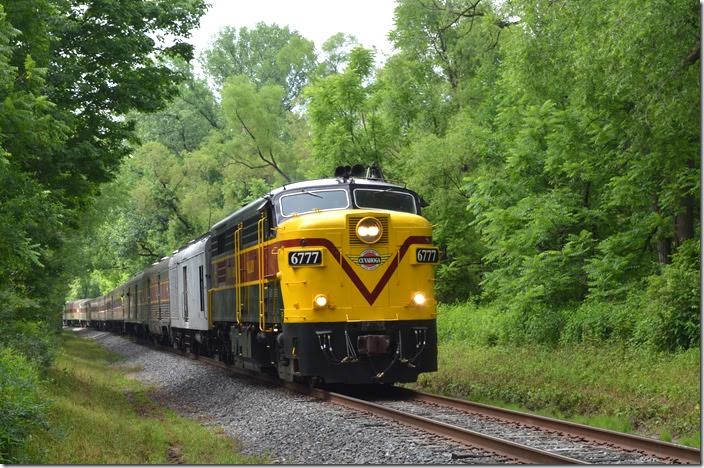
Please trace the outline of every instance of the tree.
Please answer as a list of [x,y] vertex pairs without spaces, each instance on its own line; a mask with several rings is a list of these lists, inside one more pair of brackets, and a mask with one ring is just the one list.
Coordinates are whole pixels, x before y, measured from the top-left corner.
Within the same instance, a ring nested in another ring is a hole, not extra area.
[[[19,170],[26,158],[39,154],[55,152],[65,144],[67,129],[63,123],[52,116],[55,106],[43,94],[45,84],[44,73],[30,56],[22,57],[21,69],[11,61],[21,59],[15,48],[20,31],[12,27],[0,4],[0,217],[3,221],[0,225],[0,314],[5,321],[13,320],[20,314],[30,317],[40,313],[42,305],[51,303],[51,299],[42,301],[42,289],[52,282],[40,274],[45,268],[54,273],[56,265],[52,255],[61,239],[55,235],[64,229],[65,218],[70,213],[58,202],[60,198],[48,191],[30,175]],[[39,284],[34,280],[46,280]]]
[[347,64],[351,50],[359,44],[355,36],[339,32],[327,39],[321,46],[324,56],[318,67],[316,75],[322,77],[341,72],[343,67]]
[[470,205],[489,251],[485,258],[491,268],[485,280],[485,293],[516,305],[537,301],[556,308],[588,298],[623,300],[629,290],[642,287],[645,278],[659,273],[658,263],[668,263],[677,237],[680,243],[697,230],[690,220],[696,209],[686,200],[699,195],[698,171],[692,162],[699,152],[697,114],[683,103],[699,101],[699,78],[688,59],[698,43],[697,12],[693,2],[652,2],[645,11],[635,11],[627,0],[605,4],[558,4],[536,0],[511,4],[524,27],[512,30],[502,45],[503,56],[497,90],[500,96],[494,121],[501,157],[489,171],[475,172],[467,178]]
[[132,114],[132,118],[136,121],[137,133],[141,142],[156,141],[162,143],[175,154],[193,151],[199,147],[211,131],[223,129],[224,125],[220,107],[205,79],[195,77],[189,64],[179,61],[172,61],[173,65],[185,79],[178,87],[177,93],[164,108],[155,112]]
[[312,42],[304,38],[296,32],[291,32],[287,26],[268,25],[260,22],[251,30],[245,27],[239,29],[227,27],[220,31],[211,48],[204,53],[203,66],[218,87],[222,88],[229,78],[240,75],[247,76],[258,90],[266,85],[278,85],[284,90],[283,105],[286,110],[291,110],[297,98],[308,81],[310,75],[317,66],[314,46]]
[[305,91],[309,100],[308,113],[313,135],[312,143],[314,155],[320,162],[326,173],[331,173],[333,168],[340,165],[367,164],[376,164],[382,166],[392,158],[394,151],[391,133],[381,113],[379,96],[376,85],[370,82],[373,77],[373,51],[360,47],[351,50],[348,66],[342,73],[330,75],[318,80]]
[[[38,181],[50,188],[62,188],[69,202],[78,203],[82,195],[91,193],[95,183],[106,182],[121,160],[130,151],[126,142],[133,138],[133,124],[124,118],[130,110],[153,111],[163,105],[165,98],[174,93],[179,74],[157,60],[163,57],[173,56],[190,59],[193,48],[182,39],[198,21],[205,8],[203,0],[181,0],[177,2],[132,0],[124,1],[112,0],[86,5],[80,0],[28,1],[10,2],[7,7],[9,21],[23,33],[15,46],[16,67],[23,74],[23,54],[30,52],[38,67],[47,68],[45,95],[56,105],[53,115],[68,127],[66,144],[52,153],[28,154],[18,162],[18,169],[34,174]],[[154,42],[168,35],[173,38],[173,45],[168,47]]]
[[[201,0],[184,0],[177,3],[162,1],[104,1],[87,4],[77,0],[26,0],[2,3],[0,23],[0,141],[1,212],[5,221],[0,249],[5,254],[0,262],[4,317],[42,319],[62,306],[66,285],[70,240],[80,221],[80,210],[90,206],[99,184],[111,178],[120,161],[129,151],[128,141],[134,140],[133,124],[124,117],[132,110],[154,110],[162,105],[180,79],[180,74],[158,61],[167,56],[189,57],[192,49],[183,40],[206,8]],[[172,46],[163,46],[162,41],[168,34]]]
[[434,224],[434,239],[445,251],[445,259],[438,270],[436,293],[444,301],[464,300],[472,296],[478,299],[486,268],[483,258],[487,251],[477,229],[475,214],[466,209],[470,194],[465,186],[464,177],[487,169],[499,157],[493,123],[496,113],[496,84],[500,60],[499,36],[511,23],[496,12],[490,2],[468,1],[401,1],[396,9],[394,30],[389,34],[399,51],[387,61],[377,77],[383,113],[398,142],[400,166],[398,174],[423,196],[429,205],[423,212]]
[[253,169],[271,168],[287,182],[293,181],[281,165],[288,155],[286,149],[287,144],[286,129],[287,112],[285,108],[285,90],[279,85],[265,85],[258,89],[246,76],[240,75],[228,79],[223,90],[223,109],[226,119],[230,140],[226,143],[231,162]]

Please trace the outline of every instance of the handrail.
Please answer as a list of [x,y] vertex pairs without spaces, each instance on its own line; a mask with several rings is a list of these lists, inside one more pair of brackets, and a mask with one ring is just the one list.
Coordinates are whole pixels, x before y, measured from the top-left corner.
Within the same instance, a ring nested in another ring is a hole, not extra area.
[[208,318],[208,326],[209,330],[213,330],[212,309],[212,297],[213,289],[209,289],[207,292],[207,296]]
[[265,250],[264,246],[265,238],[265,229],[266,215],[263,210],[257,225],[257,249],[258,271],[258,298],[259,328],[261,332],[269,332],[273,330],[266,327],[266,315],[265,300],[264,296],[265,292],[265,263],[264,254]]
[[235,315],[238,326],[241,325],[242,319],[242,310],[241,269],[240,254],[241,234],[243,229],[243,225],[241,222],[234,232],[233,238],[234,244],[234,262],[235,276],[234,280],[235,294]]

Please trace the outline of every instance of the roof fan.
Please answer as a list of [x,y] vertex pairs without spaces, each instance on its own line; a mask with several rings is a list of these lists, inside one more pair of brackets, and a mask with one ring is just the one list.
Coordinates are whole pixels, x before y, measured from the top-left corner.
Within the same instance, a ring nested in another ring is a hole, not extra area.
[[375,163],[370,166],[367,169],[366,174],[366,179],[385,181],[385,179],[382,171],[380,167]]
[[363,178],[366,172],[364,166],[360,164],[355,164],[351,169],[351,176],[355,178]]
[[339,166],[335,169],[334,176],[336,178],[346,178],[348,174],[348,172],[347,167],[343,166]]

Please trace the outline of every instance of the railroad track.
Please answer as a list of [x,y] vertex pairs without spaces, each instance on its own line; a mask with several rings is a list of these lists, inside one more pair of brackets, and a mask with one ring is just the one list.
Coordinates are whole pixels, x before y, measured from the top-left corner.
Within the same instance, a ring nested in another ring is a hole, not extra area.
[[[579,424],[411,390],[399,387],[391,387],[380,395],[376,393],[349,394],[287,382],[268,376],[237,368],[217,360],[165,347],[156,348],[194,359],[236,375],[249,378],[271,385],[282,386],[294,392],[304,394],[358,411],[362,411],[453,440],[461,444],[495,453],[513,462],[534,464],[645,463],[668,463],[701,464],[701,451],[696,449],[629,434],[620,433]],[[483,420],[479,425],[484,426],[480,432],[462,426],[462,415],[471,416],[469,423],[465,422],[465,426],[476,427],[476,418]],[[492,425],[486,422],[493,422],[494,426],[509,426],[511,430],[486,428]],[[507,438],[504,432],[512,432],[514,441]],[[570,447],[570,443],[579,445],[577,449]],[[499,431],[501,435],[492,434]],[[539,447],[546,444],[550,447]]]
[[505,457],[513,462],[537,464],[582,464],[582,461],[507,440],[438,421],[427,417],[417,415],[339,393],[318,389],[293,389],[297,391],[302,391],[318,398],[338,404],[354,410],[365,411],[375,415],[385,417],[421,430],[445,437],[468,446],[484,449]]
[[563,434],[621,449],[641,451],[671,463],[696,464],[701,464],[701,454],[700,450],[690,447],[661,441],[636,435],[617,432],[567,421],[530,414],[443,396],[435,395],[408,389],[399,389],[403,398],[435,405],[452,408],[465,412],[478,414],[524,425],[533,426]]

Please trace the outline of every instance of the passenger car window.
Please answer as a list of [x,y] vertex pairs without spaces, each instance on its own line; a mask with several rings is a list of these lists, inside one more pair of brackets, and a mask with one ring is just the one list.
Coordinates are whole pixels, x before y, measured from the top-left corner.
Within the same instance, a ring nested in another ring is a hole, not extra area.
[[347,191],[336,189],[331,190],[306,190],[283,195],[279,200],[282,216],[289,217],[295,214],[302,214],[311,212],[317,210],[325,210],[344,209],[349,207],[349,199]]
[[354,194],[355,204],[360,208],[374,208],[411,213],[416,214],[417,212],[415,199],[410,193],[386,189],[382,190],[378,189],[355,189]]

